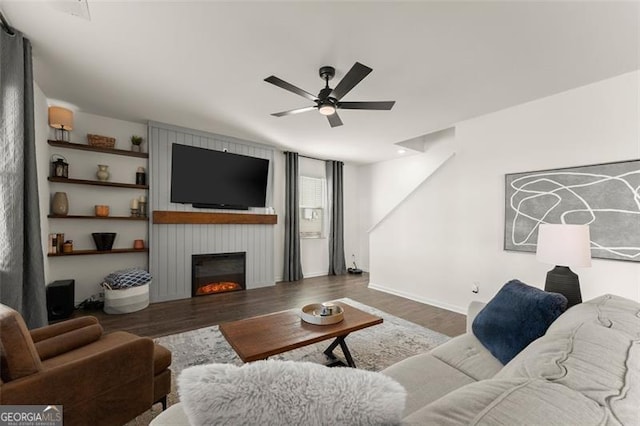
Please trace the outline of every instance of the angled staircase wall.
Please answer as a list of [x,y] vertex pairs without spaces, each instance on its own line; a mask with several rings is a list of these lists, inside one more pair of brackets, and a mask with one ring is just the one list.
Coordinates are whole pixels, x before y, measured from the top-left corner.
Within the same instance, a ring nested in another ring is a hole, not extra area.
[[371,166],[371,186],[376,190],[371,192],[371,204],[372,214],[367,232],[371,232],[389,216],[397,207],[442,166],[455,155],[455,127],[396,144],[421,151],[418,155],[377,163]]

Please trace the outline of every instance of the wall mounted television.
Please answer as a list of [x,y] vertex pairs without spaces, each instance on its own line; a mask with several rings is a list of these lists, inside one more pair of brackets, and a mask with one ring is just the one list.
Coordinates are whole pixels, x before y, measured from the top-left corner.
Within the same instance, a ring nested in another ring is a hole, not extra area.
[[174,143],[172,144],[171,189],[170,201],[174,203],[191,204],[197,208],[217,208],[246,210],[250,207],[265,207],[269,164],[270,160]]

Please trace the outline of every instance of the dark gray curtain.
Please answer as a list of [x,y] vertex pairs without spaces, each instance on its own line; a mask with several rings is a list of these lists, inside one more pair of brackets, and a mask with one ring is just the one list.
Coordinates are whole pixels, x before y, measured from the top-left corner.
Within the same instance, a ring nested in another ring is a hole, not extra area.
[[29,328],[39,327],[47,324],[43,254],[41,240],[35,146],[34,105],[31,43],[15,30],[13,35],[0,28],[0,126],[2,138],[0,145],[0,302],[20,312]]
[[285,228],[284,261],[284,266],[283,281],[296,281],[303,278],[300,256],[299,208],[298,179],[298,154],[293,152],[285,152],[286,162]]
[[326,163],[326,172],[330,210],[329,254],[329,275],[341,275],[347,272],[345,260],[344,249],[343,188],[343,163],[338,161],[328,160]]

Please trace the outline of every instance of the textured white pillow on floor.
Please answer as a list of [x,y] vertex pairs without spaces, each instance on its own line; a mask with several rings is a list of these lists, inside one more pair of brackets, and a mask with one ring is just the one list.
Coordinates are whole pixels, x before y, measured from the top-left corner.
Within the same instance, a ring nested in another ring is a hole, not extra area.
[[349,368],[330,368],[314,363],[269,360],[250,363],[239,367],[228,364],[213,364],[191,367],[184,370],[178,378],[179,396],[192,426],[216,424],[241,425],[386,425],[400,424],[405,404],[406,392],[402,386],[392,379],[379,373]]

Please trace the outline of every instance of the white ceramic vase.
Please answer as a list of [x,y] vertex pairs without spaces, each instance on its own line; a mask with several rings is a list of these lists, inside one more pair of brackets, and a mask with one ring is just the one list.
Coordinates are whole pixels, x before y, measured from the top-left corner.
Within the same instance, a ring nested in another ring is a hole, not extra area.
[[96,173],[96,177],[101,181],[106,181],[110,178],[110,174],[108,170],[109,165],[98,165],[98,170]]

